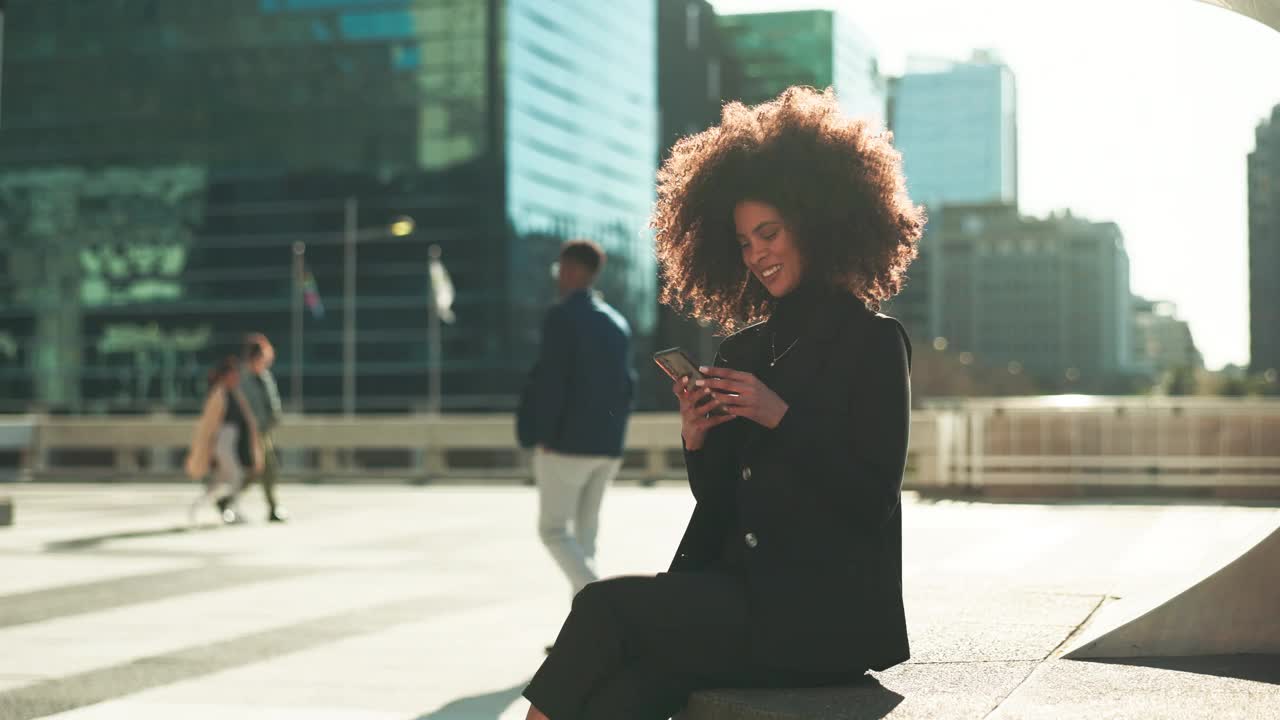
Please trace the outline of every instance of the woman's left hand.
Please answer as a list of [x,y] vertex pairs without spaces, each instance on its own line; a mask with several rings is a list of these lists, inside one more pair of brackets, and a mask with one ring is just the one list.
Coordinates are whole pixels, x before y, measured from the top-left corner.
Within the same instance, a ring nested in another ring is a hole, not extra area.
[[709,388],[716,392],[715,399],[732,415],[750,419],[771,430],[777,426],[789,408],[787,403],[753,374],[723,367],[700,367],[700,371],[708,378],[696,381],[696,385]]

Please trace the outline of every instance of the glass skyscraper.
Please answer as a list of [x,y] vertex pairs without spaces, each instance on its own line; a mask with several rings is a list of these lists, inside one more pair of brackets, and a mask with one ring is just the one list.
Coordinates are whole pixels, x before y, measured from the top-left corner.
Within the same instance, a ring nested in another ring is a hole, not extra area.
[[1012,70],[990,54],[978,52],[969,63],[944,63],[931,67],[921,66],[919,61],[894,83],[892,98],[892,127],[895,145],[902,153],[909,193],[914,201],[935,207],[951,204],[999,203],[1017,205],[1017,183],[1016,89]]
[[[457,290],[456,324],[444,328],[445,407],[509,407],[533,358],[541,313],[556,294],[548,269],[563,238],[595,238],[610,254],[600,289],[631,321],[643,354],[654,327],[655,266],[647,226],[657,154],[656,12],[652,1],[535,3],[531,0],[127,0],[98,4],[66,0],[9,0],[0,152],[0,393],[11,410],[34,404],[82,412],[194,407],[203,389],[203,366],[236,348],[247,330],[270,334],[281,357],[275,370],[287,402],[295,363],[300,363],[307,411],[338,410],[343,366],[344,222],[358,225],[356,279],[357,410],[402,412],[426,405],[428,247],[438,243]],[[302,356],[292,354],[293,247],[305,242],[305,268],[321,302],[304,315]],[[406,239],[380,231],[399,215],[413,216],[418,230]]]
[[842,109],[847,113],[869,119],[879,127],[885,122],[886,82],[880,72],[875,50],[868,39],[855,25],[850,16],[831,10],[807,10],[783,12],[728,15],[718,17],[722,33],[742,67],[741,99],[748,105],[771,100],[790,85],[806,85],[821,89],[834,86]]
[[943,337],[943,276],[949,273],[950,253],[944,250],[935,230],[943,225],[946,205],[990,205],[1017,209],[1017,186],[1016,88],[1012,71],[989,53],[977,52],[970,62],[958,63],[912,59],[905,74],[890,81],[888,120],[896,148],[902,153],[908,191],[913,201],[927,205],[931,219],[920,244],[919,258],[910,266],[906,288],[891,304],[891,312],[900,317],[914,337],[932,340]]
[[[514,244],[507,270],[507,286],[519,299],[548,293],[545,273],[530,273],[529,267],[547,268],[555,258],[560,237],[587,237],[601,243],[608,255],[606,283],[602,286],[606,300],[622,308],[634,327],[650,336],[656,326],[656,260],[646,227],[654,199],[658,136],[657,87],[657,13],[652,0],[602,4],[588,0],[553,5],[533,0],[507,0],[505,131],[507,209],[516,233],[526,241]],[[527,341],[520,346],[531,352],[540,322],[528,312],[543,310],[544,303],[523,303],[514,329]]]

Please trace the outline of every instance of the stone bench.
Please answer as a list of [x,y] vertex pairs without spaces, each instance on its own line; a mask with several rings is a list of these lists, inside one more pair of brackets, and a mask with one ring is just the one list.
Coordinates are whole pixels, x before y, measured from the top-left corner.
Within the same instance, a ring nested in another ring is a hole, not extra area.
[[692,696],[687,707],[677,716],[676,720],[873,720],[885,717],[903,700],[903,696],[886,688],[871,675],[855,683],[838,687],[774,690],[719,690],[698,692]]

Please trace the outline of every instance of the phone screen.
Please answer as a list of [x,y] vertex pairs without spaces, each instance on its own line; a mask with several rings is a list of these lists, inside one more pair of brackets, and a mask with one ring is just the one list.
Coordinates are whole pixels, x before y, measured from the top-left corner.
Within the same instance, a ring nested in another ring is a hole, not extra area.
[[653,357],[655,361],[673,380],[677,381],[686,376],[696,380],[704,377],[697,367],[684,351],[679,347],[656,352]]
[[[678,382],[684,377],[689,377],[691,381],[704,378],[706,376],[698,370],[697,366],[682,349],[677,347],[664,350],[654,354],[654,360],[672,379]],[[723,415],[728,413],[723,407],[717,406],[708,413],[712,415]],[[699,401],[699,404],[710,403],[709,396],[706,401]]]

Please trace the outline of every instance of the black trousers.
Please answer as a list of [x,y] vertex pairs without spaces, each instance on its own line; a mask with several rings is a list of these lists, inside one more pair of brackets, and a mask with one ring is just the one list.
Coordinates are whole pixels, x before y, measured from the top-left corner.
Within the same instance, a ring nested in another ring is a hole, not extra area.
[[722,687],[801,687],[833,684],[854,679],[858,674],[794,672],[758,666],[749,659],[746,593],[743,579],[729,573],[667,573],[649,577],[622,577],[591,583],[578,593],[552,651],[524,691],[524,697],[552,720],[665,720],[680,711],[694,690]]
[[[279,461],[274,444],[273,432],[269,431],[258,434],[264,455],[264,469],[258,473],[248,471],[253,467],[252,458],[244,467],[246,468],[245,479],[240,491],[242,493],[256,481],[261,481],[263,488],[264,495],[270,513],[274,514],[278,506],[276,498],[275,489],[279,473]],[[246,451],[251,457],[251,449]]]

